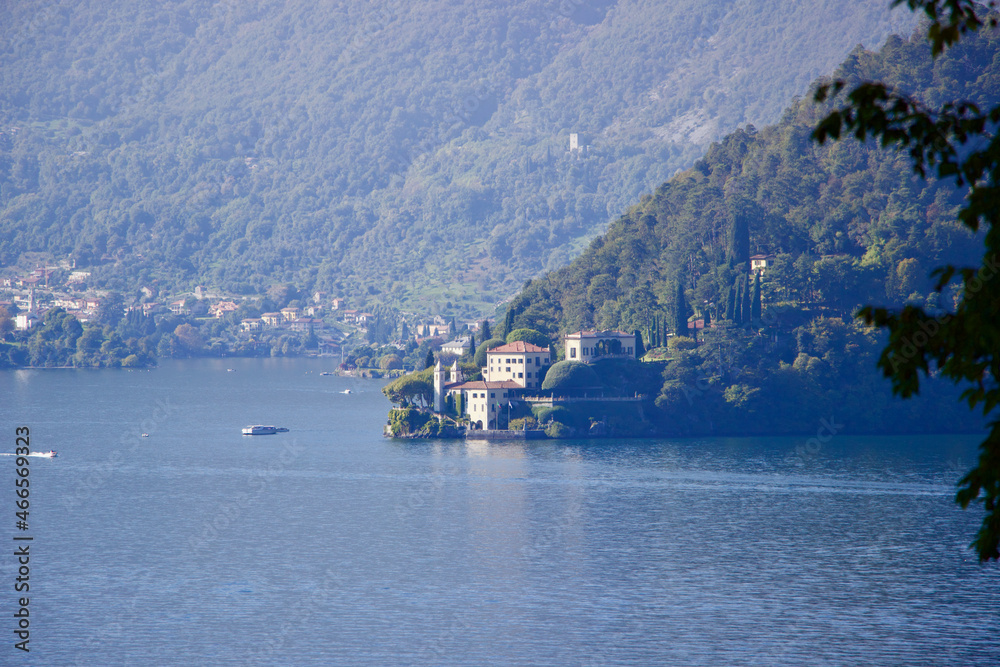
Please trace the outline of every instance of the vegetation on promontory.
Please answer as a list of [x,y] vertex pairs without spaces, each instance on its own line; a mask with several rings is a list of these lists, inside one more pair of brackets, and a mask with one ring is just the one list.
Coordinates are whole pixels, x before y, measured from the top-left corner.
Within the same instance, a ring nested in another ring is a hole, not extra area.
[[[822,419],[833,419],[848,432],[908,432],[982,429],[982,421],[957,400],[959,391],[949,382],[933,378],[922,384],[920,396],[905,401],[895,398],[876,363],[886,336],[853,318],[862,305],[916,303],[936,312],[951,311],[961,294],[954,285],[938,293],[928,275],[940,264],[977,265],[982,252],[982,239],[955,220],[965,193],[951,182],[914,176],[907,156],[864,142],[813,143],[810,133],[830,107],[799,99],[774,127],[738,129],[713,146],[693,168],[669,180],[620,218],[572,264],[531,282],[510,304],[513,326],[534,328],[552,336],[585,328],[639,330],[652,350],[646,356],[667,362],[650,414],[663,431],[678,433],[815,433]],[[997,104],[1000,79],[997,31],[985,31],[969,36],[935,60],[922,36],[909,40],[892,37],[879,52],[856,49],[834,74],[845,81],[881,80],[932,104],[963,98],[988,109]],[[688,337],[671,336],[678,325],[689,331]]]

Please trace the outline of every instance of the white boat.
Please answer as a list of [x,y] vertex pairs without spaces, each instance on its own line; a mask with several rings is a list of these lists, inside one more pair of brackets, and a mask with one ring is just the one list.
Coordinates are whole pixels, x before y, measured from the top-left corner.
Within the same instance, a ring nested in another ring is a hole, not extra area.
[[242,429],[242,435],[266,435],[275,434],[279,432],[286,432],[290,429],[269,425],[250,425],[252,426],[247,426]]
[[352,390],[350,389],[346,389],[339,393],[346,394],[352,394]]

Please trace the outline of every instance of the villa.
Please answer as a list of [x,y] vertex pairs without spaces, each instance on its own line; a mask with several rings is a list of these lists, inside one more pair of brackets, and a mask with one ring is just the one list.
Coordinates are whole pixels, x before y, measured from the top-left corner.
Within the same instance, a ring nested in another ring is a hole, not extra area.
[[489,350],[487,354],[487,364],[482,370],[483,380],[466,382],[456,360],[450,368],[451,382],[446,382],[446,372],[439,361],[435,366],[434,379],[434,411],[440,413],[444,411],[446,398],[451,398],[464,416],[468,416],[474,427],[478,429],[488,428],[491,423],[496,423],[499,412],[517,402],[525,389],[539,388],[541,384],[542,369],[550,364],[552,355],[549,349],[521,341],[516,341]]
[[565,359],[591,363],[602,358],[635,358],[636,342],[635,335],[619,331],[582,331],[570,334],[565,337]]

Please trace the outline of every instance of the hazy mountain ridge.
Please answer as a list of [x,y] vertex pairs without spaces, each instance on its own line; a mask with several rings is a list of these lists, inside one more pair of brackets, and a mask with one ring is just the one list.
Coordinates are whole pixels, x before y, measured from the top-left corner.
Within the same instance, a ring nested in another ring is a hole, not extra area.
[[[81,263],[105,263],[96,274],[109,285],[128,290],[153,280],[168,288],[202,282],[251,293],[281,280],[403,305],[427,294],[430,281],[435,302],[467,297],[466,310],[479,309],[546,267],[555,268],[638,196],[696,159],[704,145],[663,129],[691,117],[706,140],[737,123],[776,114],[827,61],[839,61],[854,42],[878,40],[892,28],[911,25],[908,13],[888,14],[881,2],[841,2],[814,12],[839,22],[814,26],[815,41],[842,33],[844,43],[821,47],[811,63],[798,51],[785,73],[764,56],[728,63],[746,46],[811,24],[801,2],[559,3],[534,0],[495,6],[464,3],[236,2],[47,3],[12,6],[0,57],[0,126],[0,263],[11,265],[25,251],[73,253]],[[590,153],[567,155],[569,132],[579,132]],[[752,81],[758,61],[773,79]],[[765,90],[771,102],[750,99]],[[719,62],[738,70],[734,79]]]

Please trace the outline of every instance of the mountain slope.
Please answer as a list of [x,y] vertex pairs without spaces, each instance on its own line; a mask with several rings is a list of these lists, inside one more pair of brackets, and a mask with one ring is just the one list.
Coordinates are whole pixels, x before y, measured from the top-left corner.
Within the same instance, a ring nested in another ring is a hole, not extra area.
[[[850,140],[818,146],[809,136],[825,109],[809,101],[797,101],[774,126],[734,131],[714,145],[694,167],[670,179],[617,220],[570,265],[530,282],[511,303],[511,328],[533,328],[550,335],[591,328],[639,330],[666,363],[662,386],[643,388],[656,396],[656,418],[665,429],[683,432],[809,432],[819,417],[850,414],[850,431],[977,430],[982,424],[958,399],[958,391],[943,381],[922,381],[919,399],[898,401],[874,363],[885,342],[882,334],[852,319],[862,304],[899,305],[908,301],[941,313],[953,311],[959,295],[957,284],[937,294],[928,274],[939,265],[978,266],[983,252],[983,239],[959,223],[955,216],[967,192],[951,182],[915,176],[908,156]],[[855,49],[835,73],[849,82],[877,79],[937,106],[944,100],[963,99],[988,109],[1000,102],[1000,33],[987,31],[969,37],[935,61],[923,39],[890,38],[878,52]],[[673,312],[681,310],[681,332],[689,319],[717,322],[700,333],[701,343],[668,337]],[[753,255],[765,268],[753,271]]]
[[[258,292],[280,280],[400,305],[460,300],[466,313],[477,312],[544,268],[562,265],[629,202],[696,158],[708,141],[742,123],[773,120],[786,100],[860,41],[874,46],[893,30],[909,31],[913,19],[905,12],[890,14],[881,1],[838,0],[820,7],[800,0],[677,2],[602,2],[525,0],[496,6],[459,0],[419,3],[317,2],[81,2],[12,4],[0,46],[0,263],[11,266],[25,252],[71,253],[108,285],[127,290],[150,281],[170,290],[200,282],[242,292]],[[589,149],[572,155],[567,152],[569,133],[578,132]]]

